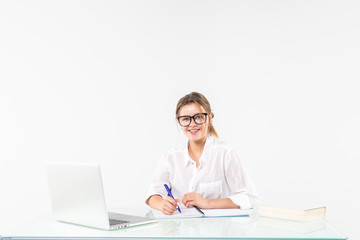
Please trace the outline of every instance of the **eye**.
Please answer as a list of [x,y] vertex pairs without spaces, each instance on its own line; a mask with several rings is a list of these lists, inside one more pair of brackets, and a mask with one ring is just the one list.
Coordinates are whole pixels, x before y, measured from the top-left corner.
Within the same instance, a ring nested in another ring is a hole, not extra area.
[[185,121],[190,121],[190,117],[182,117],[181,120],[187,122]]

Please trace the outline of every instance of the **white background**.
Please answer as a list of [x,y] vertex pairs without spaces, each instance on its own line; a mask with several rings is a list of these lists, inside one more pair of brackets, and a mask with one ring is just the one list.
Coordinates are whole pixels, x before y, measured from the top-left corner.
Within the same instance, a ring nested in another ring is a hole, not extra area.
[[183,145],[184,138],[175,121],[175,107],[179,98],[192,91],[199,91],[209,99],[215,114],[214,124],[221,138],[236,148],[252,176],[264,204],[327,206],[326,219],[346,235],[354,239],[360,238],[357,221],[360,208],[358,163],[360,159],[360,67],[360,4],[356,1],[322,1],[33,1],[0,1],[0,12],[0,234],[17,224],[19,217],[26,221],[51,210],[49,200],[44,164],[48,160],[101,162],[108,206],[142,206],[150,177],[158,160],[169,148]]

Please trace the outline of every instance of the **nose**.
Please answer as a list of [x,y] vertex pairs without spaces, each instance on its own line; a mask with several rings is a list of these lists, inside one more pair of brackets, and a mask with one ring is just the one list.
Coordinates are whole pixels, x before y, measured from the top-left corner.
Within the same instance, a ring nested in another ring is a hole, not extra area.
[[191,117],[190,120],[189,126],[193,126],[197,125],[195,122],[195,121],[194,117]]

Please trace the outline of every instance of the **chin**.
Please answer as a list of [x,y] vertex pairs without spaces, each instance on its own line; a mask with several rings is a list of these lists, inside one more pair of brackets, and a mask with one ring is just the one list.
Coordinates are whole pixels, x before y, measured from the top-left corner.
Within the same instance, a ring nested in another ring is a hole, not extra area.
[[195,136],[192,135],[188,136],[188,138],[190,141],[197,142],[202,140],[207,137],[205,136]]

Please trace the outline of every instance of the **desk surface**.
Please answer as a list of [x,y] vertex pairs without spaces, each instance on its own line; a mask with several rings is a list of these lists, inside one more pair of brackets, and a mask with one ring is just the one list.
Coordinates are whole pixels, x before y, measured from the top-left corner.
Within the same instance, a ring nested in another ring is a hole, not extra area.
[[[50,214],[38,217],[31,221],[17,227],[6,233],[2,234],[2,238],[9,239],[23,239],[82,238],[121,238],[178,239],[334,239],[347,239],[344,235],[337,230],[324,220],[303,223],[260,217],[253,213],[251,217],[202,218],[182,219],[160,220],[158,222],[145,225],[110,231],[96,229],[55,221]],[[152,216],[147,208],[128,208],[126,209],[111,209],[127,214],[131,214],[141,216]]]

